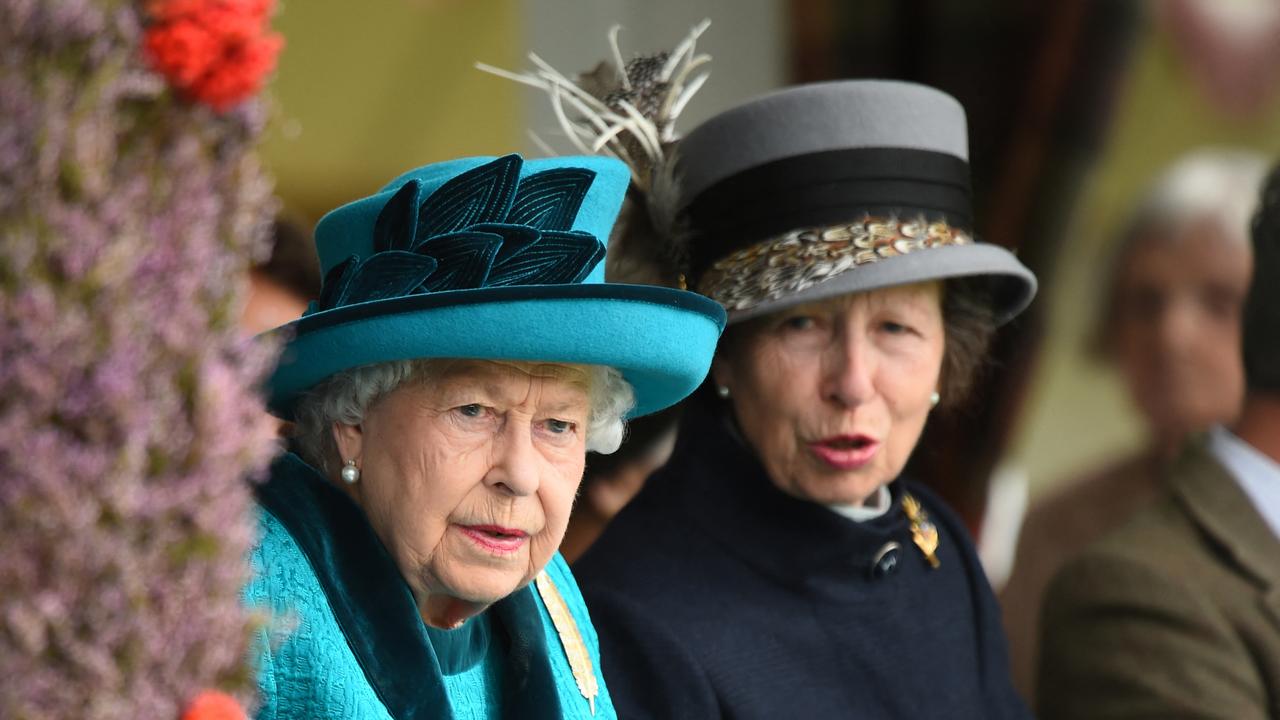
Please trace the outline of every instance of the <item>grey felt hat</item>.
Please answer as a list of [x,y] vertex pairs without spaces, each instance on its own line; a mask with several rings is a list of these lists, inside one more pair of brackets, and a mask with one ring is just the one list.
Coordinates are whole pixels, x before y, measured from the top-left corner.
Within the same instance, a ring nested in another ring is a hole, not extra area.
[[728,309],[730,324],[807,302],[895,285],[952,278],[977,277],[989,285],[997,321],[1008,321],[1028,305],[1036,290],[1036,277],[1003,247],[977,242],[972,232],[966,119],[962,106],[952,97],[933,88],[904,82],[856,80],[802,85],[767,94],[712,118],[690,132],[679,144],[675,172],[678,210],[686,227],[690,287],[719,301]]

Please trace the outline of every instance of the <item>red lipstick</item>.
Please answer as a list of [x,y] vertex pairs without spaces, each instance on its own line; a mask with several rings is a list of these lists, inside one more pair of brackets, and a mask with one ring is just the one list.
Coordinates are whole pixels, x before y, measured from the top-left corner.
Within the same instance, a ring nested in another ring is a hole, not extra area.
[[515,553],[524,545],[528,538],[528,533],[518,529],[487,525],[456,525],[460,532],[483,550],[496,555],[505,555]]
[[871,461],[880,447],[880,442],[864,434],[831,436],[808,444],[809,450],[820,460],[832,468],[838,470],[847,471],[859,469]]

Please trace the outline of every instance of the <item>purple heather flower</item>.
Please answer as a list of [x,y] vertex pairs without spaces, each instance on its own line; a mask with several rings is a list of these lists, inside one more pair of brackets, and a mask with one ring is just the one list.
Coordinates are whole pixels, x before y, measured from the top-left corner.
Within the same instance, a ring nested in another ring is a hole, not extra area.
[[0,0],[0,199],[0,563],[0,718],[177,718],[182,706],[202,689],[221,687],[251,705],[246,652],[253,620],[237,604],[253,534],[249,478],[258,477],[272,448],[254,387],[271,361],[269,348],[244,343],[235,326],[247,264],[260,251],[273,209],[271,185],[252,153],[266,113],[253,101],[222,117],[176,101],[141,63],[142,4],[102,0]]

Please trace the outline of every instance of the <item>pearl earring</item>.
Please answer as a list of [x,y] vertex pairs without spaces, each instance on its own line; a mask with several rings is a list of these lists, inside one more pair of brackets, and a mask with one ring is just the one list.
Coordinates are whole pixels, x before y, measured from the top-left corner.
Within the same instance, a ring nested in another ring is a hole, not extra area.
[[939,392],[935,391],[930,395],[930,403],[931,407],[936,407],[939,403],[941,399]]
[[730,389],[726,386],[721,385],[717,385],[716,390],[717,395],[722,399],[726,399],[730,397]]
[[352,459],[347,461],[341,471],[341,476],[344,482],[348,484],[356,484],[360,479],[361,475],[361,471],[356,465],[356,461]]

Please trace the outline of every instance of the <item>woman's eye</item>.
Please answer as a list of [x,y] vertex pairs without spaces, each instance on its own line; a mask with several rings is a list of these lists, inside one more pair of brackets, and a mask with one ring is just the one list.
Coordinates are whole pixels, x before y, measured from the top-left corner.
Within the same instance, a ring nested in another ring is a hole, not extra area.
[[569,421],[554,419],[548,419],[545,424],[548,430],[554,434],[565,434],[575,430],[575,424]]
[[472,418],[476,418],[481,417],[484,413],[484,407],[475,403],[461,406],[457,408],[458,412],[465,417]]
[[893,321],[884,321],[881,326],[884,331],[892,335],[906,334],[912,332],[912,330],[909,326]]
[[817,320],[811,316],[794,316],[786,319],[783,323],[784,328],[791,330],[808,330],[817,327]]

